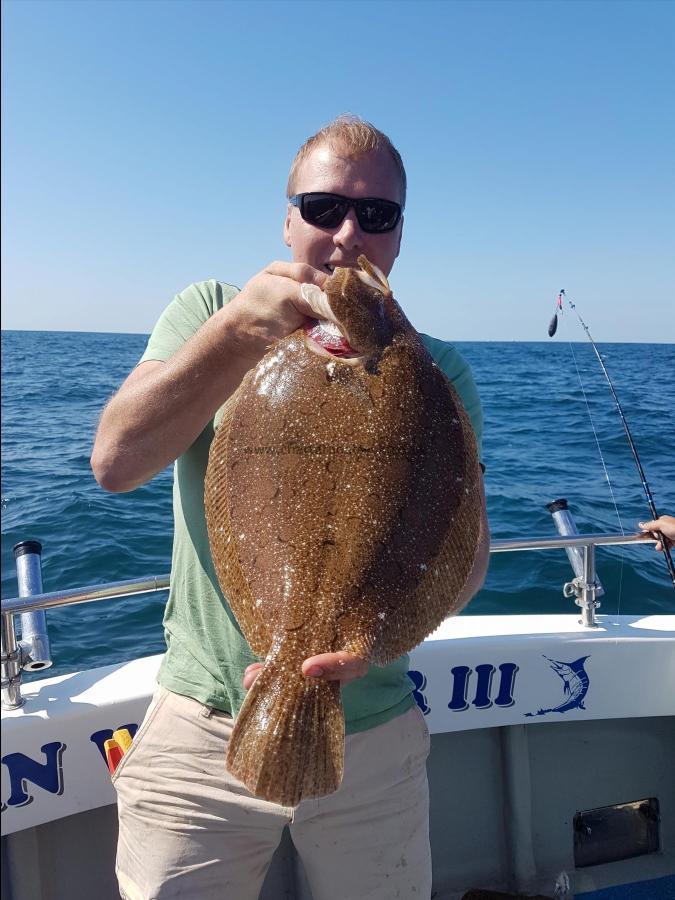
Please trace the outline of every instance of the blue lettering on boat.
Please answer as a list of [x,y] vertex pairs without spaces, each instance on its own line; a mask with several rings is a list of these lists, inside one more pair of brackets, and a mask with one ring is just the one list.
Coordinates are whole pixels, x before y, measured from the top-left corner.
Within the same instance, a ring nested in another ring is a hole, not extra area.
[[427,685],[427,681],[426,677],[422,672],[415,670],[411,670],[407,673],[413,683],[413,697],[416,703],[425,716],[430,712],[431,707],[428,705],[426,696],[423,692]]
[[475,666],[476,682],[474,697],[469,705],[468,696],[471,677],[475,670],[466,666],[458,666],[451,669],[453,680],[452,695],[447,707],[454,712],[462,712],[468,710],[472,704],[476,709],[488,709],[495,705],[501,708],[507,708],[514,705],[515,701],[514,696],[515,683],[518,666],[514,663],[501,663],[498,668],[500,673],[499,684],[496,698],[492,700],[494,676],[497,670],[493,664],[486,663]]
[[447,707],[456,712],[464,711],[468,709],[469,705],[467,701],[469,678],[472,672],[471,668],[467,666],[459,666],[451,668],[451,673],[453,677],[453,686],[451,699]]
[[[466,665],[456,666],[451,669],[452,681],[451,697],[447,705],[452,712],[462,712],[468,710],[472,704],[477,709],[488,709],[494,705],[501,708],[507,708],[515,704],[514,694],[516,675],[519,670],[518,664],[507,662],[499,665],[497,669],[491,662],[478,665],[473,669]],[[418,706],[426,716],[431,709],[424,691],[427,686],[427,679],[424,673],[418,670],[410,670],[408,674],[413,683],[413,696]],[[475,692],[470,704],[468,700],[471,677],[475,670],[476,677]],[[494,676],[498,670],[500,674],[496,698],[492,699]]]
[[41,762],[33,759],[25,754],[18,752],[5,755],[0,760],[8,769],[10,784],[10,796],[6,803],[2,803],[2,811],[6,810],[9,806],[14,807],[26,806],[32,802],[34,798],[28,791],[28,783],[35,785],[52,794],[62,795],[64,788],[62,757],[66,747],[64,743],[57,741],[42,745],[41,752],[46,756],[46,762]]

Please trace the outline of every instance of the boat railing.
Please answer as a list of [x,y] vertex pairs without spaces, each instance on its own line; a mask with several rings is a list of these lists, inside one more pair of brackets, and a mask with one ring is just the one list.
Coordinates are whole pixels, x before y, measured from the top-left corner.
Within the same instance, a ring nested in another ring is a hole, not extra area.
[[[47,593],[42,592],[41,567],[41,545],[36,541],[23,541],[15,547],[19,596],[2,600],[1,633],[1,676],[2,708],[9,710],[22,706],[25,701],[21,693],[22,673],[39,671],[52,665],[46,621],[46,610],[66,606],[103,600],[121,599],[146,593],[156,593],[168,589],[170,582],[170,575],[157,575]],[[648,535],[588,534],[569,533],[557,536],[494,540],[490,543],[490,553],[565,549],[577,576],[563,586],[563,593],[581,608],[581,624],[591,628],[597,626],[596,610],[601,605],[597,597],[603,592],[595,572],[595,547],[634,544],[652,544],[656,541]],[[16,614],[21,616],[21,641],[17,640],[15,622]]]

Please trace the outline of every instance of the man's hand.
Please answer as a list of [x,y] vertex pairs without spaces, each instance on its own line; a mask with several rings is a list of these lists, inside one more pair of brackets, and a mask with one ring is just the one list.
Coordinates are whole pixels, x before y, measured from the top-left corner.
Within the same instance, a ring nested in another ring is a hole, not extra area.
[[661,515],[658,519],[645,522],[638,523],[641,531],[649,533],[655,538],[659,538],[654,549],[660,552],[663,550],[663,545],[658,533],[662,535],[666,542],[668,548],[675,546],[675,517],[668,515]]
[[[338,681],[343,685],[366,675],[370,666],[367,661],[345,651],[339,651],[334,653],[324,653],[309,658],[302,663],[302,673],[306,676]],[[263,667],[263,663],[253,663],[246,668],[243,679],[244,689],[249,690]]]
[[257,362],[272,343],[285,337],[301,326],[307,317],[314,317],[314,312],[301,294],[302,283],[313,284],[322,289],[328,278],[327,274],[306,264],[277,261],[271,263],[247,282],[239,293],[229,304],[230,314],[236,315],[239,352]]

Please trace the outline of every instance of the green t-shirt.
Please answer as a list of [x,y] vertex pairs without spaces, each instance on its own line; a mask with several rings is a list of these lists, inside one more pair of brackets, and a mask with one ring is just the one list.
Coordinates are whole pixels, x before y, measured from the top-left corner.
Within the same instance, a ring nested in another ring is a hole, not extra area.
[[[164,619],[167,650],[158,675],[160,684],[170,690],[236,716],[245,694],[242,684],[243,670],[257,659],[250,649],[220,589],[210,553],[203,502],[204,480],[214,425],[212,420],[193,444],[175,463],[173,497],[175,526],[170,591]],[[407,655],[384,667],[372,666],[366,676],[345,686],[342,692],[347,733],[354,733],[382,724],[413,706],[411,682],[407,675],[409,665]],[[157,323],[141,360],[167,360],[217,311],[237,294],[237,287],[211,280],[192,285],[174,298]],[[469,366],[450,343],[422,335],[422,339],[436,362],[456,388],[472,421],[480,450],[482,434],[482,412],[478,393]]]

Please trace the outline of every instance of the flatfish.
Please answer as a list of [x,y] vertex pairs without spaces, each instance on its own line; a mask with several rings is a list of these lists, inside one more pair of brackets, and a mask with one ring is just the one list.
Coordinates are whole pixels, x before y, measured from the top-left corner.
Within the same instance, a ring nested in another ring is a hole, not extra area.
[[287,806],[335,791],[342,781],[344,750],[344,722],[339,683],[303,676],[300,664],[314,654],[344,650],[381,666],[413,648],[447,617],[459,611],[461,592],[474,566],[479,540],[482,499],[481,477],[473,429],[457,393],[434,362],[393,297],[385,276],[361,256],[358,269],[337,268],[322,291],[305,293],[320,320],[276,343],[247,375],[227,403],[211,447],[205,484],[205,505],[211,551],[220,585],[253,652],[264,659],[264,666],[239,711],[228,748],[225,767],[256,796]]

